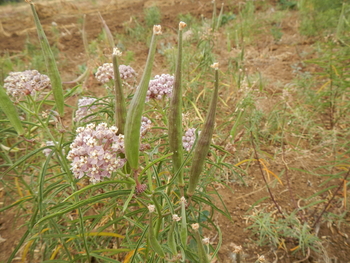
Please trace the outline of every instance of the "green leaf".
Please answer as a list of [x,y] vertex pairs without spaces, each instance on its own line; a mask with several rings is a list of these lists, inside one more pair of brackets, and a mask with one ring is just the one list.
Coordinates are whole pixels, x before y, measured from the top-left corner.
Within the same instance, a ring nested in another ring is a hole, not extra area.
[[3,175],[5,175],[9,172],[14,169],[19,165],[23,163],[29,159],[31,157],[38,153],[47,148],[50,148],[47,146],[43,147],[42,147],[33,151],[26,155],[21,158],[9,168],[5,171]]
[[95,196],[89,198],[78,202],[63,209],[62,210],[55,213],[50,214],[42,218],[38,221],[36,223],[37,225],[42,223],[43,222],[55,217],[60,216],[71,211],[79,208],[85,205],[95,203],[103,199],[116,197],[122,195],[128,195],[130,192],[130,190],[115,190],[117,191],[112,191]]

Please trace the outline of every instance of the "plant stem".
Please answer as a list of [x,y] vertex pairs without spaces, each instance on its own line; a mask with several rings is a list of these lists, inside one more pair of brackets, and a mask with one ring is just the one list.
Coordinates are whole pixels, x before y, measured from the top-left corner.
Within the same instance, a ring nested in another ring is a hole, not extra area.
[[270,188],[264,175],[263,170],[260,163],[258,154],[256,148],[253,138],[253,135],[251,131],[252,144],[254,151],[255,155],[255,159],[257,160],[259,167],[260,171],[264,181],[269,193],[271,199],[275,205],[275,206],[281,215],[284,220],[285,218],[285,217],[273,195]]

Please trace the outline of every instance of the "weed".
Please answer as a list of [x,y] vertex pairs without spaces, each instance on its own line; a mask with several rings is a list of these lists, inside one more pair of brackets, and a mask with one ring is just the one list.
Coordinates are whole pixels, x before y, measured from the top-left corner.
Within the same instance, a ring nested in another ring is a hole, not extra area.
[[300,29],[302,33],[308,36],[313,36],[318,35],[322,32],[336,27],[341,13],[342,3],[344,1],[338,0],[335,1],[331,0],[318,1],[316,0],[303,0],[298,2],[298,6],[301,13],[301,22]]
[[161,15],[160,10],[158,7],[154,6],[151,7],[144,10],[145,20],[146,26],[149,28],[153,27],[153,25],[156,25],[161,24]]
[[[8,161],[4,175],[15,174],[30,174],[29,184],[22,175],[20,183],[15,180],[20,199],[0,210],[4,211],[14,206],[22,211],[22,204],[34,200],[26,231],[10,257],[9,263],[23,245],[22,260],[37,258],[43,261],[56,258],[77,262],[93,262],[96,258],[103,260],[111,256],[111,260],[123,258],[132,262],[159,261],[164,259],[168,261],[189,260],[206,263],[219,252],[208,243],[202,244],[203,227],[212,226],[219,234],[219,247],[222,241],[220,229],[213,223],[212,210],[217,210],[229,217],[227,213],[217,208],[207,195],[198,190],[198,186],[203,187],[208,183],[202,176],[207,173],[205,165],[213,134],[219,88],[219,72],[218,63],[213,63],[214,79],[214,88],[208,99],[210,103],[202,130],[185,148],[190,152],[186,155],[178,154],[183,152],[182,104],[182,35],[186,24],[180,21],[178,44],[175,67],[175,76],[161,75],[150,81],[157,40],[161,32],[161,26],[155,24],[150,44],[150,49],[144,73],[130,101],[125,96],[124,88],[133,88],[128,82],[129,78],[135,79],[135,71],[129,66],[119,64],[119,58],[122,54],[118,48],[113,48],[112,63],[105,63],[97,69],[95,77],[109,89],[107,96],[102,98],[84,97],[78,100],[78,109],[73,120],[76,131],[69,131],[62,121],[65,112],[65,102],[80,86],[68,90],[63,90],[55,59],[36,13],[34,5],[30,2],[51,82],[48,77],[35,71],[11,73],[5,80],[4,90],[1,86],[1,105],[8,105],[3,110],[15,130],[21,137],[8,149],[16,149],[16,145],[27,145],[22,157],[14,156],[15,160],[11,161],[12,156],[3,154],[4,159]],[[162,118],[167,125],[168,138],[149,133],[152,121],[144,115],[148,100],[159,100],[168,110],[168,115],[162,110]],[[105,22],[104,30],[90,46],[89,55],[100,52],[99,43],[107,40],[112,47],[114,40]],[[206,58],[210,41],[198,45],[203,51],[202,66],[206,67],[213,59]],[[10,97],[15,101],[16,107],[25,112],[23,126]],[[28,56],[37,53],[35,45],[28,45]],[[106,249],[116,240],[117,248],[107,249],[110,255],[106,256]],[[26,187],[29,193],[24,197],[22,187]],[[184,177],[184,170],[189,171],[189,176]]]

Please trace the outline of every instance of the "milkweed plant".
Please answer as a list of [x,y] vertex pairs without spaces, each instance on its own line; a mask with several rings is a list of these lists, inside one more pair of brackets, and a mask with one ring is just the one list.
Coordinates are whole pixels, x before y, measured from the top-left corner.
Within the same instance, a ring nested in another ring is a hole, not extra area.
[[[178,50],[174,75],[166,74],[158,75],[151,79],[152,69],[158,38],[162,33],[160,25],[154,25],[147,61],[140,81],[132,91],[132,96],[126,96],[138,76],[132,67],[117,63],[122,52],[114,47],[111,62],[100,66],[95,75],[96,79],[108,87],[111,96],[103,98],[79,97],[77,108],[73,116],[67,116],[65,101],[72,96],[77,87],[64,92],[56,63],[36,12],[34,4],[29,2],[33,13],[47,69],[47,75],[34,70],[10,73],[0,90],[1,107],[18,136],[18,143],[10,151],[27,144],[26,154],[9,163],[1,179],[14,174],[19,198],[0,211],[18,207],[29,219],[25,224],[24,234],[7,261],[11,262],[17,256],[28,262],[34,259],[45,262],[210,262],[216,259],[222,240],[220,229],[213,221],[213,210],[229,215],[215,206],[202,183],[203,172],[211,143],[214,127],[219,85],[219,64],[214,62],[211,69],[214,73],[213,89],[205,120],[201,128],[183,128],[182,81],[182,35],[186,25],[183,21],[178,24]],[[163,100],[166,105],[163,109],[166,127],[153,127],[155,119],[149,111],[145,111],[145,104],[155,100]],[[29,179],[23,179],[22,173],[29,174]],[[68,126],[66,120],[71,118],[73,124]]]

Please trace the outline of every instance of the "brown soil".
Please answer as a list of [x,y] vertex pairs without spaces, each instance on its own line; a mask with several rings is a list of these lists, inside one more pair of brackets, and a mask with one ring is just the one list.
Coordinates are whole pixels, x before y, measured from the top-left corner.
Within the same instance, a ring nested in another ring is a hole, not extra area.
[[[211,1],[183,0],[133,0],[69,1],[61,0],[59,1],[44,1],[36,5],[42,23],[50,40],[58,45],[61,57],[65,59],[67,64],[64,70],[63,81],[69,81],[78,77],[78,65],[86,64],[88,59],[85,53],[82,38],[82,16],[86,13],[86,33],[89,41],[96,39],[103,29],[98,14],[100,12],[112,32],[123,34],[127,23],[132,23],[132,17],[138,17],[142,21],[144,8],[155,5],[160,8],[162,16],[162,27],[175,39],[175,26],[178,22],[178,14],[190,13],[197,17],[203,16],[210,18],[212,13]],[[245,228],[252,222],[247,217],[252,211],[265,209],[272,211],[276,209],[269,198],[249,212],[247,212],[256,201],[269,196],[263,181],[258,164],[253,164],[244,179],[248,186],[232,181],[229,174],[225,180],[225,186],[218,184],[214,185],[225,202],[226,206],[232,217],[232,222],[218,213],[215,219],[223,234],[223,245],[219,254],[220,262],[235,262],[232,258],[233,244],[243,246],[243,262],[256,262],[258,255],[263,255],[271,262],[291,262],[304,259],[301,255],[292,256],[289,250],[297,245],[286,240],[286,247],[278,249],[266,246],[258,247],[254,241],[258,238]],[[268,98],[259,100],[259,107],[267,113],[279,98],[273,95],[281,91],[281,87],[293,80],[291,65],[299,64],[303,60],[313,57],[311,44],[314,40],[304,38],[299,35],[297,14],[292,13],[283,20],[281,29],[284,35],[277,44],[270,34],[261,34],[256,44],[246,47],[245,66],[248,72],[260,72],[267,83]],[[24,48],[26,39],[35,44],[37,37],[29,5],[23,2],[22,4],[0,6],[0,53],[16,57]],[[311,256],[303,262],[349,262],[350,252],[349,226],[322,223],[318,234],[325,250],[319,253],[311,252]],[[277,175],[287,166],[310,171],[326,162],[322,154],[311,150],[301,153],[287,146],[283,158],[280,152],[267,167]],[[0,240],[0,262],[5,262],[23,233],[23,229],[18,229],[24,220],[17,217],[14,211],[8,211],[0,217],[0,235],[5,241]],[[289,176],[296,202],[317,192],[321,179],[299,171],[289,170]],[[294,206],[286,186],[286,177],[283,178],[283,187],[272,177],[269,181],[276,199],[283,211],[291,211]],[[142,68],[146,60],[147,48],[143,43],[135,43],[130,49],[136,53],[133,65],[136,70]],[[238,51],[234,48],[228,53],[225,42],[216,47],[214,51],[224,69],[228,65],[227,58],[236,56]],[[92,78],[84,84],[90,93],[100,93],[99,88]],[[161,73],[164,66],[163,57],[155,58],[154,73]],[[275,154],[276,148],[272,145],[267,145],[264,150],[267,156],[259,156],[263,159]],[[53,21],[57,24],[60,34],[57,43],[51,30]],[[345,208],[340,207],[341,196],[337,196],[332,208],[336,213]],[[10,202],[5,196],[5,190],[0,188],[0,202]],[[227,1],[225,8],[231,10],[232,1]],[[225,102],[231,105],[237,103],[233,99]],[[221,115],[231,109],[223,107]],[[311,72],[317,70],[310,66],[307,70]],[[233,148],[226,148],[234,154]],[[211,242],[216,243],[217,239],[213,238]],[[302,58],[300,54],[308,54]],[[232,166],[237,161],[232,160]]]

